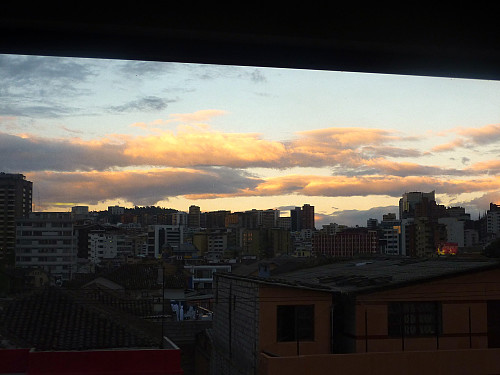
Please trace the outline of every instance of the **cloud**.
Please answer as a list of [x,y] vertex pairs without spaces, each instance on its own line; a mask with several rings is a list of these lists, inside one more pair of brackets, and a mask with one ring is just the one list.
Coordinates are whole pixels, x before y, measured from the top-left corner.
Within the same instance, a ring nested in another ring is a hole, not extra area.
[[118,61],[118,65],[119,70],[127,80],[133,77],[143,80],[147,76],[151,76],[155,77],[166,73],[170,73],[175,74],[178,63],[157,62],[151,61]]
[[423,153],[419,150],[388,146],[363,146],[361,149],[364,154],[368,157],[381,157],[379,156],[388,157],[393,157],[397,158],[404,157],[420,157]]
[[211,199],[229,197],[274,196],[295,194],[309,196],[342,197],[380,195],[385,196],[400,197],[403,191],[425,191],[436,190],[443,194],[453,194],[468,193],[480,191],[496,191],[500,183],[500,178],[498,177],[469,180],[462,179],[448,180],[432,177],[413,176],[409,177],[391,176],[359,176],[355,177],[335,176],[291,175],[264,179],[253,187],[247,187],[228,194],[216,193],[191,194],[187,197],[191,199]]
[[157,111],[161,111],[167,108],[168,104],[177,101],[176,99],[168,99],[162,98],[155,96],[148,96],[135,100],[116,106],[111,106],[107,109],[112,112],[126,112],[137,111],[146,112]]
[[489,207],[490,203],[500,204],[500,188],[499,190],[493,191],[483,194],[483,195],[468,202],[461,202],[461,206],[465,207],[469,207],[474,210],[484,213]]
[[52,57],[24,56],[11,55],[0,55],[0,79],[2,83],[0,87],[0,113],[4,115],[52,118],[81,112],[81,109],[67,104],[67,99],[83,95],[89,95],[90,91],[82,85],[90,78],[96,75],[92,63],[84,59],[67,59]]
[[337,148],[347,148],[352,149],[363,145],[382,144],[390,141],[401,140],[401,137],[390,131],[381,129],[363,128],[357,127],[355,128],[336,127],[332,128],[327,128],[298,132],[301,143],[311,146],[325,146],[331,144]]
[[93,205],[104,200],[125,200],[138,205],[153,205],[160,201],[173,197],[213,191],[229,194],[243,187],[252,187],[260,181],[246,172],[221,168],[188,169],[182,168],[165,168],[163,169],[137,170],[99,172],[95,171],[87,172],[34,172],[26,174],[28,179],[36,182],[34,186],[42,200],[41,205],[54,205],[55,203],[76,202],[80,204]]
[[476,145],[484,145],[494,143],[500,140],[500,125],[496,124],[492,125],[486,125],[482,127],[478,128],[457,128],[456,133],[469,139]]
[[255,83],[259,83],[266,82],[266,80],[267,80],[265,76],[262,72],[261,70],[256,69],[251,72],[251,81]]
[[221,116],[227,114],[227,111],[214,109],[210,109],[206,110],[200,110],[193,113],[174,113],[169,115],[172,121],[176,121],[184,123],[191,123],[206,122],[210,120],[214,117]]
[[430,151],[437,152],[441,152],[452,151],[460,147],[465,147],[465,142],[462,138],[458,138],[448,143],[438,145],[433,147]]
[[498,160],[491,160],[487,161],[479,162],[472,164],[469,169],[475,173],[480,174],[496,175],[500,174],[500,161]]
[[84,142],[76,138],[66,139],[43,138],[30,135],[11,135],[4,133],[0,133],[0,158],[3,170],[8,171],[25,171],[23,172],[48,170],[55,171],[74,171],[79,170],[86,171],[107,169],[111,167],[125,167],[129,165],[128,161],[122,157],[122,149],[120,145],[102,141]]
[[431,151],[438,152],[442,152],[455,150],[457,148],[471,148],[475,146],[485,146],[500,141],[500,125],[496,124],[491,124],[476,128],[467,128],[459,127],[443,132],[437,134],[443,136],[450,133],[458,134],[460,137],[455,138],[453,141],[433,147]]
[[[227,133],[211,129],[209,125],[196,122],[222,115],[226,112],[215,110],[206,110],[188,114],[174,114],[167,120],[158,119],[150,123],[136,123],[131,126],[151,131],[149,135],[134,136],[121,134],[112,134],[100,139],[85,141],[79,138],[47,138],[26,134],[22,136],[0,133],[0,155],[6,168],[28,171],[38,170],[81,171],[100,170],[136,166],[178,167],[221,166],[236,168],[249,168],[258,167],[280,169],[295,167],[329,167],[335,175],[355,176],[384,174],[402,176],[447,175],[460,175],[464,173],[474,173],[474,169],[459,170],[434,166],[427,166],[414,163],[392,161],[383,157],[368,157],[359,151],[358,145],[372,140],[384,142],[393,137],[390,133],[377,130],[365,131],[350,128],[342,133],[335,129],[322,129],[315,132],[299,133],[304,136],[287,142],[265,140],[260,134],[250,133]],[[187,124],[177,126],[177,131],[159,129],[170,121],[183,121]],[[188,125],[191,121],[197,125]],[[398,152],[393,147],[392,153]]]

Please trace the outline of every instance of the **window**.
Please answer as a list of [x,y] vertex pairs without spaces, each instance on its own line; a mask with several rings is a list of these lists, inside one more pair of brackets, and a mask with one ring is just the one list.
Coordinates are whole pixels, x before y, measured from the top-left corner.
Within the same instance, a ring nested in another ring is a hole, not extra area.
[[314,305],[281,305],[277,307],[277,342],[298,341],[298,340],[305,341],[314,341]]
[[435,335],[441,333],[442,327],[442,322],[441,307],[440,303],[434,302],[395,302],[388,305],[388,330],[389,336],[416,336]]

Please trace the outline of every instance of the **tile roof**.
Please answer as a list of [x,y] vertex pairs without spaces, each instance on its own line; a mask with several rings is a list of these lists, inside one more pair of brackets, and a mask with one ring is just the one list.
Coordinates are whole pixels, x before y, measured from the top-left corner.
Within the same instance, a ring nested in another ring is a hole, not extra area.
[[[125,264],[115,269],[94,274],[80,274],[72,280],[64,285],[73,289],[81,287],[89,283],[99,277],[105,278],[121,286],[126,290],[160,290],[162,287],[162,280],[159,274],[160,263],[137,263],[135,264]],[[184,275],[184,270],[180,271],[171,265],[164,265],[165,273],[165,287],[174,288],[185,288],[187,285]]]
[[123,348],[158,348],[160,336],[155,337],[149,332],[121,318],[95,306],[84,303],[71,293],[57,288],[47,288],[15,299],[5,304],[0,312],[0,330],[4,336],[15,342],[22,347],[32,347],[38,350],[77,350]]
[[126,289],[130,290],[151,289],[157,289],[162,286],[158,283],[158,270],[159,266],[156,264],[124,264],[118,268],[107,273],[103,276],[121,285]]

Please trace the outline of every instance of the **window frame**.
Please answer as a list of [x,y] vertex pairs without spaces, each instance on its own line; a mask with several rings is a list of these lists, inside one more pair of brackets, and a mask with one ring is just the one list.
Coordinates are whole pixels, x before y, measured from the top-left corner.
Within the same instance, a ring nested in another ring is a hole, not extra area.
[[276,338],[277,342],[312,341],[315,340],[315,304],[309,304],[307,305],[278,305],[276,309]]
[[406,302],[392,302],[388,303],[388,336],[393,337],[425,337],[434,336],[442,334],[442,307],[440,302],[434,301],[418,301]]

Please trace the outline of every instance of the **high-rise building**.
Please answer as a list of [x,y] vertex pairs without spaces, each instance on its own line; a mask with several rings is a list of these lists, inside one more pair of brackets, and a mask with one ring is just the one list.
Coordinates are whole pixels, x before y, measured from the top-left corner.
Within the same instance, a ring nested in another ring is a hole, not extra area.
[[32,212],[25,218],[17,220],[16,267],[34,267],[41,268],[57,279],[64,280],[70,280],[72,271],[76,268],[77,253],[76,240],[73,230],[73,221],[72,214],[67,212]]
[[500,205],[494,204],[495,203],[490,203],[490,208],[487,213],[486,216],[487,229],[487,233],[490,238],[494,238],[499,236],[500,234]]
[[301,216],[301,229],[310,229],[314,231],[315,227],[314,206],[312,206],[308,204],[304,204],[302,207]]
[[15,249],[16,219],[20,219],[27,216],[32,210],[32,182],[27,180],[23,174],[9,174],[1,172],[0,175],[0,262],[7,264],[13,265],[15,257],[14,253]]
[[280,216],[280,211],[276,209],[270,209],[262,211],[261,216],[261,227],[270,229],[271,228],[276,228],[278,224],[278,220]]
[[378,221],[377,219],[369,218],[367,221],[367,228],[370,230],[377,230],[378,225]]
[[301,229],[301,208],[299,207],[295,207],[294,209],[290,211],[291,223],[291,231],[295,232],[299,232]]
[[149,225],[148,228],[148,251],[147,256],[157,258],[161,256],[166,247],[175,248],[184,243],[184,226],[174,225]]
[[195,205],[191,205],[189,208],[188,219],[188,227],[191,228],[200,228],[200,224],[201,212],[200,207]]
[[383,219],[380,225],[381,229],[380,238],[381,249],[382,253],[389,255],[402,255],[401,238],[401,221],[396,219],[396,214],[394,213],[383,214]]
[[[435,191],[432,191],[428,193],[418,192],[412,192],[404,193],[402,197],[399,202],[399,216],[400,220],[408,218],[413,218],[417,216],[428,216],[427,212],[423,215],[422,211],[429,211],[423,209],[428,207],[431,202],[435,202]],[[419,211],[417,214],[417,210]]]

